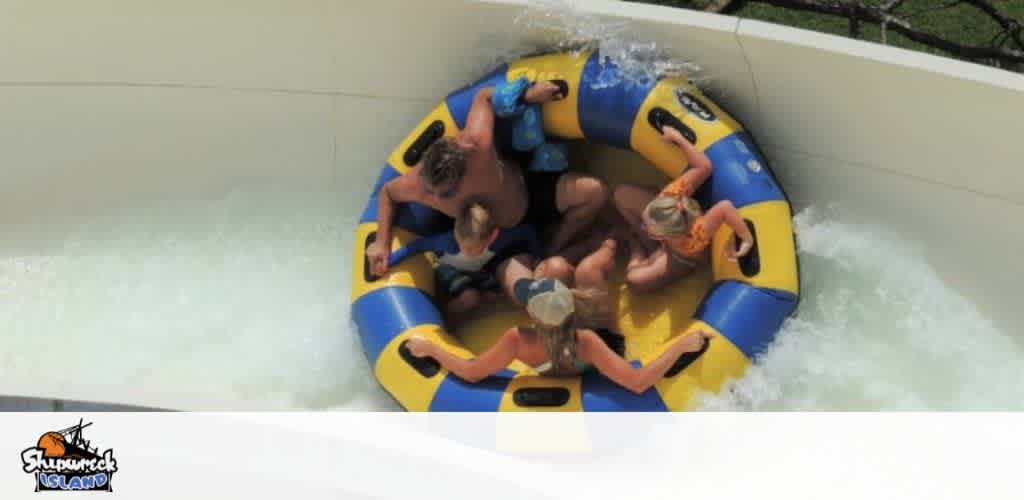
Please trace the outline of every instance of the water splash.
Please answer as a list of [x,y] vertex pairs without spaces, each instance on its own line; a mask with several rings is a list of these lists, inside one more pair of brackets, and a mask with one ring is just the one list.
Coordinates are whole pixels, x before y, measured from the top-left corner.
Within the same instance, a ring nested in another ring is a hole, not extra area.
[[492,43],[497,53],[487,62],[491,66],[533,55],[556,52],[568,52],[599,51],[606,69],[592,85],[597,89],[619,84],[647,84],[665,76],[685,76],[701,86],[710,82],[697,63],[677,57],[668,45],[634,35],[630,22],[604,19],[595,15],[582,12],[565,0],[536,0],[526,7],[513,21],[519,32],[515,41],[502,40],[500,49]]
[[[69,221],[54,240],[0,256],[0,323],[3,327],[4,350],[0,351],[0,393],[91,395],[129,402],[145,397],[153,403],[206,409],[395,408],[373,379],[350,320],[348,256],[359,211],[349,196],[327,193],[238,194],[210,202],[176,202],[128,211],[122,214]],[[5,239],[29,241],[29,229],[5,228]],[[39,369],[58,359],[60,370]]]
[[996,329],[962,296],[946,286],[925,260],[922,246],[882,231],[878,228],[844,222],[836,210],[817,211],[809,208],[794,218],[800,246],[804,298],[798,317],[787,322],[777,340],[743,379],[732,384],[718,396],[707,396],[702,403],[705,409],[778,410],[782,409],[883,410],[1023,409],[1024,401],[1024,352],[1011,338]]
[[[349,271],[352,231],[359,211],[351,193],[274,195],[251,193],[209,203],[181,202],[83,221],[33,250],[6,251],[0,257],[0,324],[4,325],[4,348],[0,355],[0,393],[70,393],[89,388],[110,393],[164,395],[204,408],[311,409],[333,408],[376,410],[397,408],[373,377],[348,314]],[[718,395],[703,398],[705,409],[1024,409],[1024,351],[984,319],[966,299],[944,285],[923,259],[921,246],[873,227],[847,223],[839,212],[806,210],[796,217],[802,264],[803,300],[798,317],[788,322],[775,343],[746,375]],[[13,228],[4,228],[9,241],[30,239]],[[57,356],[62,370],[39,370]]]

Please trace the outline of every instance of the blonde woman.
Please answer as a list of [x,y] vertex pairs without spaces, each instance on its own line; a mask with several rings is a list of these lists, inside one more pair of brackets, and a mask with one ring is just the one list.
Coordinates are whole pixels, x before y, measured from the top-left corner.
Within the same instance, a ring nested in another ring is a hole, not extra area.
[[663,188],[660,193],[638,186],[626,184],[618,186],[613,195],[615,206],[628,225],[624,238],[629,242],[630,256],[626,271],[626,283],[633,292],[647,292],[659,289],[687,274],[708,261],[708,249],[712,237],[723,223],[732,228],[743,242],[737,251],[730,244],[727,257],[734,260],[747,254],[753,245],[753,236],[736,209],[727,199],[714,205],[705,213],[691,196],[709,177],[712,171],[711,161],[703,152],[699,151],[673,127],[665,126],[662,131],[664,140],[681,148],[690,167],[678,178]]
[[[598,250],[583,260],[571,274],[579,289],[570,289],[557,278],[521,279],[515,285],[517,300],[524,305],[534,324],[527,327],[514,327],[505,332],[494,345],[474,359],[466,360],[449,353],[433,342],[417,337],[410,339],[408,346],[414,356],[434,358],[445,368],[464,380],[477,382],[497,373],[518,359],[546,376],[574,376],[594,368],[614,382],[637,394],[645,392],[660,380],[682,354],[699,351],[710,336],[707,332],[693,332],[678,339],[661,355],[651,363],[637,368],[618,355],[594,329],[610,324],[607,312],[607,275],[614,265],[616,242],[608,239]],[[557,258],[538,265],[538,275],[564,275],[568,264]]]

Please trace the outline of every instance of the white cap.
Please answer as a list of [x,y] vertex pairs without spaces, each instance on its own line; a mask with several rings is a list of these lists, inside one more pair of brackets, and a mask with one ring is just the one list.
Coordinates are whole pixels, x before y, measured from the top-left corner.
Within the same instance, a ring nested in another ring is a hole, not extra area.
[[558,280],[552,279],[535,280],[530,286],[530,298],[526,307],[528,313],[533,319],[546,326],[560,326],[574,311],[575,300],[571,290]]

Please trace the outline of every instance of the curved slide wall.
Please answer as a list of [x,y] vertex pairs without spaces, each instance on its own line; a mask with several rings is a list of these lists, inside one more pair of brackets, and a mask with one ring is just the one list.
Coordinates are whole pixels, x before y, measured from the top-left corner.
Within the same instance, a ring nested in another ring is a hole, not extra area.
[[[13,0],[0,5],[0,148],[3,158],[0,192],[0,241],[5,248],[22,250],[33,243],[2,236],[4,226],[29,224],[45,239],[49,217],[111,212],[162,199],[205,199],[236,189],[329,188],[343,184],[372,184],[383,157],[444,93],[483,72],[505,48],[524,41],[514,20],[528,2],[454,1],[257,0],[228,6],[190,0],[171,3],[152,0],[78,3]],[[1024,76],[920,54],[757,22],[638,4],[594,0],[573,3],[578,13],[612,21],[629,19],[631,31],[703,66],[721,100],[753,130],[797,206],[839,204],[843,209],[885,224],[927,245],[929,257],[945,278],[1011,334],[1024,313],[1017,303],[1024,233],[1015,228],[1024,215],[1024,139]],[[339,211],[359,210],[359,200],[339,200]],[[49,394],[36,396],[88,399],[97,395]]]

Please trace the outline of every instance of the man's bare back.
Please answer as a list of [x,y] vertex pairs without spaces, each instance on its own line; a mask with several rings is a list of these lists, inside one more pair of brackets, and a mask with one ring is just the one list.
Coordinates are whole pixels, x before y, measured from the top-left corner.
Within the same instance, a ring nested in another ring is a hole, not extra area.
[[[521,170],[513,161],[501,159],[492,146],[488,152],[472,146],[468,148],[466,172],[454,196],[446,198],[429,191],[418,181],[420,165],[413,167],[408,174],[396,179],[388,189],[394,202],[417,202],[428,206],[453,218],[470,198],[482,201],[488,206],[497,208],[494,212],[498,225],[503,228],[510,228],[519,224],[525,215],[528,207],[527,190]],[[455,140],[466,146],[469,139],[459,135]]]
[[[527,188],[520,167],[512,162],[500,159],[494,143],[494,113],[490,101],[494,88],[485,88],[477,93],[466,120],[467,126],[453,141],[453,147],[465,155],[465,169],[456,180],[443,182],[439,185],[429,186],[423,179],[424,164],[418,165],[405,174],[384,184],[379,197],[377,241],[366,250],[372,272],[379,276],[387,272],[392,238],[391,232],[395,208],[398,203],[418,202],[454,218],[468,198],[479,198],[492,207],[500,227],[509,228],[519,224],[526,215],[528,204]],[[549,82],[542,82],[529,90],[525,98],[531,102],[546,102],[554,98],[561,89]]]
[[473,149],[467,159],[467,174],[463,181],[466,195],[480,197],[488,206],[495,207],[494,214],[500,227],[511,228],[521,223],[528,209],[528,195],[522,171],[519,166],[510,160],[500,158],[493,145],[486,150]]

